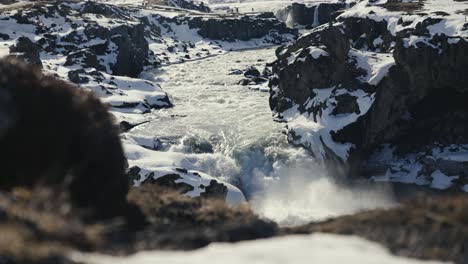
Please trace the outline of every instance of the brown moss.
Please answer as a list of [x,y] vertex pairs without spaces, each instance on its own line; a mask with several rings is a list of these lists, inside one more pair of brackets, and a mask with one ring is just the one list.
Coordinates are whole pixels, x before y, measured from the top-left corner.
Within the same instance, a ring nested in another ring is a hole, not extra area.
[[139,244],[135,250],[139,250],[151,248],[182,249],[192,249],[204,246],[214,241],[236,241],[270,237],[277,233],[278,229],[275,223],[261,219],[251,211],[247,205],[232,207],[217,199],[191,198],[180,194],[174,191],[162,188],[155,185],[145,185],[138,188],[133,188],[129,193],[128,198],[130,202],[136,204],[148,218],[150,223],[148,227],[137,234],[136,239]]
[[103,246],[105,241],[105,226],[100,224],[87,224],[82,221],[82,212],[73,210],[66,195],[47,188],[38,188],[30,190],[21,188],[6,192],[0,192],[0,260],[7,259],[6,263],[64,263],[69,261],[63,256],[71,250],[92,250]]

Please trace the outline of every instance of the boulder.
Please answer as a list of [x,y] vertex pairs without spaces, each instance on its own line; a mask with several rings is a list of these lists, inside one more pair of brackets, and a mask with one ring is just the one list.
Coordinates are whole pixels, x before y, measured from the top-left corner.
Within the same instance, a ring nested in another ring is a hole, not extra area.
[[44,76],[39,72],[17,61],[11,59],[0,61],[0,73],[3,77],[0,81],[0,100],[4,101],[0,107],[0,113],[8,118],[1,122],[0,157],[2,161],[0,181],[0,189],[7,189],[24,186],[29,187],[39,184],[66,188],[73,204],[78,207],[90,208],[93,217],[106,218],[124,214],[127,207],[126,196],[129,184],[124,172],[125,159],[119,137],[118,130],[114,125],[112,117],[100,100],[90,93],[48,76]]

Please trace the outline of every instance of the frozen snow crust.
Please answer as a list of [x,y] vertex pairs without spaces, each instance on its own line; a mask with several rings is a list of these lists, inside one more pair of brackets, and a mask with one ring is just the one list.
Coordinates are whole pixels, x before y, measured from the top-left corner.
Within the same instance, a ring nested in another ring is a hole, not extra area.
[[[306,148],[319,159],[347,165],[352,173],[378,179],[425,185],[440,189],[466,190],[468,170],[466,161],[458,159],[448,166],[434,153],[442,151],[450,156],[459,156],[468,140],[467,76],[468,64],[468,52],[468,25],[463,14],[467,3],[452,0],[432,1],[401,1],[397,0],[348,2],[350,7],[329,24],[319,26],[293,43],[277,50],[277,60],[273,68],[274,77],[270,81],[270,105],[276,120],[287,123],[289,142]],[[393,157],[379,166],[371,166],[374,155],[387,144],[394,148]],[[416,157],[423,157],[434,160],[423,165]],[[410,169],[404,169],[402,164],[413,164]]]

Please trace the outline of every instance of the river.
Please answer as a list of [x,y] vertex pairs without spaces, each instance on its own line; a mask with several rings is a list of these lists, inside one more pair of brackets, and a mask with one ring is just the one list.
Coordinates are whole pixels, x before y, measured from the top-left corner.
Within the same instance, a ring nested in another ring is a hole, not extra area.
[[[284,124],[274,122],[268,104],[269,93],[236,84],[244,76],[229,74],[236,69],[244,69],[249,66],[255,66],[261,71],[266,63],[274,60],[274,47],[231,52],[201,60],[170,65],[155,70],[150,73],[152,79],[159,83],[170,96],[175,107],[156,111],[147,115],[151,122],[136,128],[132,133],[159,138],[165,147],[161,151],[166,151],[200,155],[204,165],[200,168],[194,168],[235,185],[242,190],[256,213],[285,225],[295,225],[303,223],[372,208],[390,206],[394,204],[391,195],[383,188],[354,187],[350,189],[337,184],[313,158],[307,151],[289,145],[283,132]],[[205,155],[212,152],[217,155]]]

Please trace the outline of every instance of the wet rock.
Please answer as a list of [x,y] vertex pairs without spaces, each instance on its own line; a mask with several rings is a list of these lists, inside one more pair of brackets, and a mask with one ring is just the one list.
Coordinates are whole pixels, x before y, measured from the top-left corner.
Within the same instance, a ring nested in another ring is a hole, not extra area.
[[259,77],[261,75],[259,71],[256,67],[253,66],[248,68],[244,71],[244,75],[246,78],[250,78]]
[[4,40],[9,40],[10,38],[8,34],[0,33],[0,38]]

